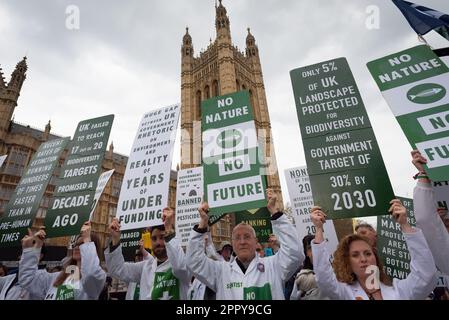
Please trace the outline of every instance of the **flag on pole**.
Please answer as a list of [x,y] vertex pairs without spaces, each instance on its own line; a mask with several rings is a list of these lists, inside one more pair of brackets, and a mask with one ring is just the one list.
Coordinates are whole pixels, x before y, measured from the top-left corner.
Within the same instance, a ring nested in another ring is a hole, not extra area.
[[443,13],[436,10],[406,1],[400,0],[392,0],[395,5],[399,8],[411,26],[417,34],[422,36],[432,30],[434,30],[442,36],[448,40],[449,40],[449,15]]

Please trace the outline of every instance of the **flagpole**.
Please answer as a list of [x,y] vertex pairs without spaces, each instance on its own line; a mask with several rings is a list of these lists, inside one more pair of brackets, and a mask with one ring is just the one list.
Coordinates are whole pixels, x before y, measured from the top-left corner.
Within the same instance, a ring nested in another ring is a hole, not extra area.
[[447,56],[449,56],[449,47],[444,48],[436,49],[433,50],[436,55],[440,57]]

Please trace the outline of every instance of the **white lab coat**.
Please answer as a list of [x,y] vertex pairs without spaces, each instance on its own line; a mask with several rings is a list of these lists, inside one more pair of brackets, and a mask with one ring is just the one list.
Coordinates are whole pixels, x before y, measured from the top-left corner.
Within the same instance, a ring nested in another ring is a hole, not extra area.
[[[120,244],[114,251],[110,252],[109,246],[105,251],[106,264],[109,271],[112,276],[129,283],[132,282],[140,283],[140,300],[151,300],[153,289],[153,285],[155,281],[155,273],[160,272],[167,272],[171,269],[173,276],[179,280],[179,296],[181,300],[186,300],[190,283],[191,275],[186,266],[185,258],[185,254],[181,247],[179,239],[176,237],[165,243],[166,247],[168,259],[164,262],[158,265],[157,260],[151,256],[147,260],[135,263],[125,263]],[[170,296],[162,296],[157,299],[170,299]]]
[[[402,280],[397,279],[393,279],[393,285],[391,286],[380,284],[381,293],[384,300],[421,300],[426,298],[432,291],[436,285],[437,281],[436,271],[433,258],[421,230],[417,229],[415,233],[404,233],[405,239],[410,253],[411,259],[410,265],[411,271],[407,278]],[[325,241],[319,244],[312,242],[312,250],[314,265],[314,269],[318,285],[323,295],[335,300],[369,300],[368,296],[360,285],[358,281],[353,284],[347,284],[338,281],[336,277],[330,262],[330,255],[327,250]]]
[[6,276],[0,277],[0,300],[29,300],[30,296],[27,290],[26,290],[21,286],[17,284],[19,283],[13,284],[15,285],[12,284],[17,275],[18,274],[12,274]]
[[[55,299],[55,292],[58,290],[53,285],[60,272],[53,273],[49,273],[44,270],[38,270],[38,263],[40,255],[40,249],[32,248],[27,248],[23,250],[22,257],[19,264],[20,268],[19,277],[19,281],[22,286],[29,291],[31,295],[36,296],[43,300],[44,299],[50,300]],[[95,244],[92,242],[81,244],[80,248],[81,260],[80,280],[74,288],[74,296],[75,300],[97,300],[104,286],[106,279],[106,274],[100,265],[99,259],[97,255]]]
[[[131,282],[129,283],[128,284],[127,291],[126,295],[125,300],[139,300],[140,294],[140,283],[135,282]],[[144,257],[142,261],[146,261],[147,260],[152,259],[152,258],[151,254],[147,253],[149,254],[145,256]],[[138,292],[135,291],[139,290],[138,291]]]
[[284,284],[293,274],[302,263],[304,259],[303,251],[301,247],[302,243],[298,238],[294,227],[284,215],[272,221],[273,230],[279,239],[281,244],[281,248],[277,255],[261,258],[255,253],[255,257],[252,261],[244,274],[235,259],[229,262],[223,261],[215,261],[208,258],[204,253],[204,247],[203,234],[193,231],[191,239],[187,247],[187,264],[197,279],[216,292],[216,296],[217,300],[237,300],[250,299],[255,296],[248,295],[248,290],[258,291],[264,288],[264,292],[268,291],[272,300],[281,300],[285,299],[283,290]]
[[421,229],[426,239],[435,261],[437,267],[446,277],[448,280],[449,270],[449,234],[437,212],[437,204],[433,190],[430,183],[426,183],[418,182],[414,190],[413,198],[414,202],[414,212],[417,226]]

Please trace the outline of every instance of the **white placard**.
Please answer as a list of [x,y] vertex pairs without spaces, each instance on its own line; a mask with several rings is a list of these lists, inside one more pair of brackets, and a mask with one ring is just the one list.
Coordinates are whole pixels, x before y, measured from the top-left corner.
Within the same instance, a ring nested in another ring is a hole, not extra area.
[[203,167],[195,167],[197,168],[186,169],[178,171],[176,197],[176,233],[181,240],[181,245],[186,246],[190,238],[191,232],[193,229],[194,225],[198,224],[200,218],[198,210],[203,198]]
[[89,216],[89,221],[91,221],[99,200],[108,182],[115,170],[116,169],[112,169],[101,174],[98,180],[98,182],[96,190],[94,197],[93,206]]
[[[306,235],[311,235],[315,234],[315,227],[311,221],[310,216],[310,212],[311,208],[314,204],[310,182],[306,166],[296,167],[297,168],[286,169],[284,172],[291,203],[293,216],[298,234],[301,241]],[[328,247],[331,254],[333,254],[337,247],[338,241],[333,221],[328,219],[324,225],[324,235],[328,243]]]
[[180,110],[180,105],[173,105],[146,113],[141,120],[129,157],[121,189],[117,210],[117,217],[120,221],[122,230],[142,228],[162,224],[162,210],[168,205],[169,187],[172,156]]

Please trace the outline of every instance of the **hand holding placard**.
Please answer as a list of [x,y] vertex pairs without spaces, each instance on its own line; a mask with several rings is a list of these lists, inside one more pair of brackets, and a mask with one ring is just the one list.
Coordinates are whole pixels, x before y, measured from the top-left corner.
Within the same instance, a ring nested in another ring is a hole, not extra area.
[[198,210],[200,215],[200,217],[199,228],[204,229],[206,229],[208,226],[209,216],[208,214],[209,210],[209,206],[207,202],[203,202],[199,208]]
[[401,201],[397,199],[392,199],[394,200],[390,201],[391,206],[389,210],[393,217],[400,226],[402,231],[405,233],[411,233],[415,232],[415,228],[414,230],[410,225],[407,220],[407,212],[406,208],[402,205]]
[[275,214],[278,210],[276,206],[277,196],[272,189],[268,189],[266,190],[267,198],[267,208],[269,211],[271,215]]
[[82,239],[83,239],[83,242],[86,243],[91,241],[91,225],[90,221],[86,221],[81,228],[80,234]]
[[166,234],[169,234],[174,232],[175,230],[175,214],[173,209],[169,207],[167,207],[163,209],[162,216],[162,220],[164,224]]
[[319,206],[313,206],[311,210],[311,220],[314,225],[316,229],[315,237],[314,242],[316,243],[320,243],[324,241],[324,234],[323,224],[325,223],[327,215],[323,212]]
[[35,247],[33,248],[42,248],[46,235],[45,231],[42,229],[35,233],[35,235],[28,227],[28,235],[25,235],[22,240],[22,247],[23,249]]
[[109,229],[112,240],[112,244],[115,246],[120,242],[120,238],[121,234],[120,230],[121,226],[118,219],[117,218],[113,218],[113,219],[110,225],[109,224]]

